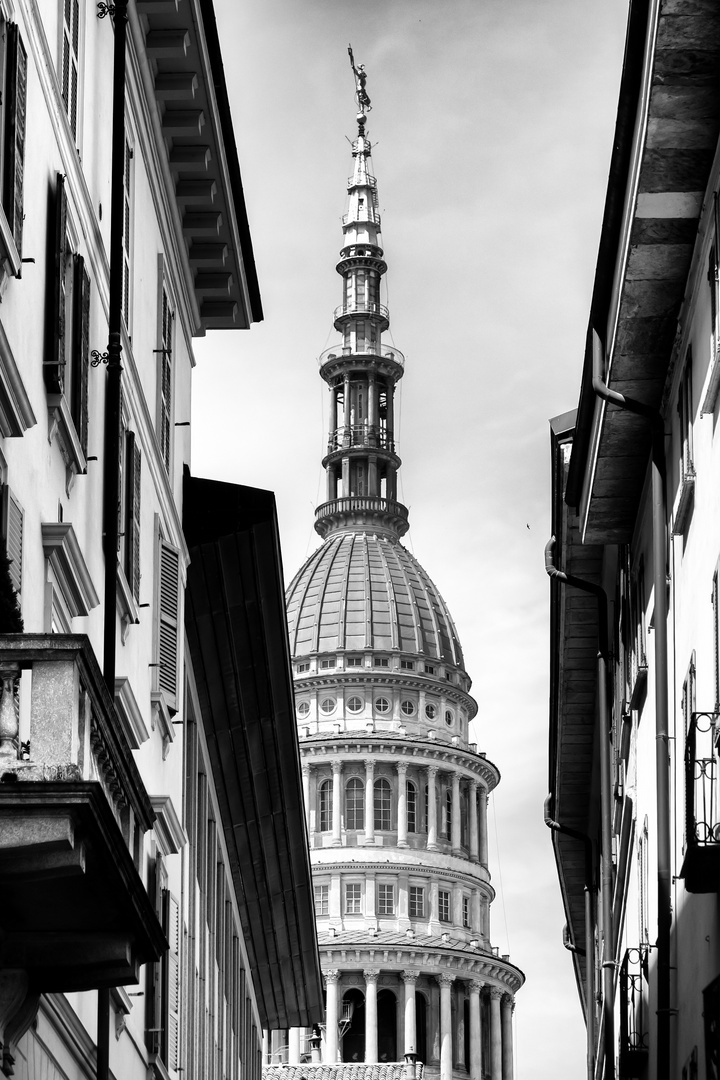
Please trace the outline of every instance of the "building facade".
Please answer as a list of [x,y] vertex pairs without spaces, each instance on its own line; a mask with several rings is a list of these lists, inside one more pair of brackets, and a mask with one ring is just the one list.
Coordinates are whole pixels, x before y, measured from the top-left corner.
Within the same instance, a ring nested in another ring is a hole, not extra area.
[[323,1009],[274,502],[270,494],[191,478],[189,426],[194,337],[215,328],[248,328],[262,313],[213,7],[209,0],[138,0],[110,5],[80,0],[0,0],[0,482],[2,486],[0,589],[0,1031],[3,1073],[19,1079],[259,1077],[263,1027],[319,1022]]
[[552,422],[553,538],[546,551],[551,579],[550,795],[547,808],[568,922],[567,945],[571,949],[587,1027],[588,1077],[715,1078],[720,1058],[718,1035],[720,838],[718,811],[719,680],[718,565],[720,550],[719,464],[717,427],[720,375],[718,170],[720,23],[713,6],[654,1],[631,4],[617,126],[578,407]]
[[405,370],[403,353],[383,342],[390,315],[380,298],[382,276],[386,271],[367,123],[365,72],[354,66],[359,111],[338,271],[342,282],[342,301],[333,314],[340,341],[320,356],[320,374],[329,387],[330,420],[325,468],[327,499],[316,509],[316,529],[324,541],[295,576],[286,594],[321,963],[326,986],[326,1023],[322,1034],[294,1030],[272,1033],[267,1049],[266,1077],[273,1076],[278,1062],[318,1062],[347,1070],[355,1061],[377,1066],[417,1055],[426,1076],[511,1079],[513,997],[523,982],[523,974],[491,945],[490,906],[495,895],[488,866],[487,798],[499,781],[498,770],[470,740],[470,724],[477,712],[458,636],[449,612],[436,586],[400,540],[408,528],[408,511],[397,499],[398,458],[395,435],[395,389]]

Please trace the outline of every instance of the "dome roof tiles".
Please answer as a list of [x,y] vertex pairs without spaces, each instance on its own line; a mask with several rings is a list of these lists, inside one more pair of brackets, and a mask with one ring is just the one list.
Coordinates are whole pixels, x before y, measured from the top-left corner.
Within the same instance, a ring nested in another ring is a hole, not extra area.
[[287,608],[291,653],[295,658],[317,652],[334,652],[338,650],[396,650],[464,668],[462,650],[451,616],[437,588],[415,558],[399,541],[360,531],[333,533],[318,550],[312,554],[290,584],[287,593]]

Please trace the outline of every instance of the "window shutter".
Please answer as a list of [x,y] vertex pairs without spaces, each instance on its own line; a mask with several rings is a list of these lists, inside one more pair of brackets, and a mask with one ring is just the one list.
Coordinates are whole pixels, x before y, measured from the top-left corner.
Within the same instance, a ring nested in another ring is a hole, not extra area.
[[87,458],[88,438],[88,409],[90,310],[90,279],[84,265],[84,258],[76,254],[74,272],[74,307],[73,376],[71,413],[81,444],[83,455]]
[[165,694],[169,707],[176,707],[178,668],[179,552],[162,539],[160,545],[159,619],[159,650],[158,657],[159,687]]
[[134,598],[139,601],[140,579],[140,509],[141,487],[141,452],[133,434],[129,433],[128,448],[128,486],[127,490],[128,510],[126,525],[128,532],[128,555],[127,570],[130,581]]
[[44,366],[46,386],[50,393],[62,393],[64,388],[65,350],[65,269],[67,257],[67,198],[65,188],[65,177],[58,173],[56,185],[55,216],[55,255],[54,262],[48,262],[48,290],[53,296],[50,342],[50,353]]
[[6,484],[3,491],[4,501],[3,512],[6,553],[10,562],[9,571],[13,587],[20,597],[22,582],[22,567],[24,520],[23,511],[21,506],[11,489]]
[[174,1071],[178,1070],[179,1058],[180,965],[180,913],[178,901],[169,890],[165,890],[163,896],[163,928],[167,936],[169,947],[163,959],[162,1014],[163,1035],[162,1042],[162,1055],[168,1069]]
[[6,214],[18,252],[22,251],[24,152],[26,124],[27,56],[16,24],[10,22],[7,26],[8,100],[8,125],[6,131],[6,146],[4,188],[5,196],[4,202]]
[[[157,1054],[161,1052],[163,1032],[165,1028],[163,1005],[164,959],[157,963],[148,964],[146,971],[146,1047],[150,1054]],[[164,903],[164,898],[167,892],[167,876],[162,855],[158,853],[154,861],[150,860],[149,869],[148,892],[154,903],[155,912],[161,925],[166,933]]]
[[78,58],[79,48],[79,0],[64,0],[63,53],[62,88],[62,96],[74,138],[77,133]]
[[166,291],[164,287],[162,291],[161,358],[161,391],[160,414],[160,435],[161,455],[167,472],[170,473],[171,459],[171,425],[172,403],[172,338],[173,316]]

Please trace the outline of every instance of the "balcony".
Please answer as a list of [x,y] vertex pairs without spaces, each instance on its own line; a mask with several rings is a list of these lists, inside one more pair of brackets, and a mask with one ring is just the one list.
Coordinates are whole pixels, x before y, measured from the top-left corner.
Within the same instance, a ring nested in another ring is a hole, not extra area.
[[644,1076],[647,1066],[649,1043],[648,1007],[645,992],[647,980],[648,946],[627,949],[620,969],[620,1066],[619,1073],[621,1080],[630,1080]]
[[365,301],[357,300],[353,303],[340,305],[334,310],[333,319],[336,326],[339,321],[345,321],[351,319],[358,319],[379,318],[384,325],[385,330],[389,324],[389,311],[387,306],[374,301]]
[[720,729],[718,712],[696,712],[691,714],[685,750],[685,855],[679,876],[685,880],[685,888],[692,893],[711,893],[720,890],[720,815],[718,805],[718,766],[716,744]]
[[[86,990],[137,982],[140,964],[157,960],[168,946],[140,875],[143,834],[152,827],[155,814],[87,638],[83,635],[0,635],[0,889],[3,899],[3,939],[0,945],[0,968],[22,969],[35,992]],[[29,717],[29,740],[18,746],[20,707]]]
[[[364,349],[359,343],[352,347],[338,344],[325,350],[320,356],[318,362],[321,370],[328,365],[348,365],[365,368],[372,362],[381,361],[388,365],[393,365],[403,369],[405,362],[405,356],[399,349],[380,344],[373,346],[367,343]],[[342,306],[335,310],[341,312],[345,310]]]
[[395,445],[393,437],[387,430],[366,424],[347,427],[339,427],[330,433],[328,443],[328,454],[341,450],[357,448],[380,448],[394,453]]
[[375,496],[351,496],[331,500],[319,506],[316,511],[315,529],[323,538],[337,527],[352,526],[372,526],[380,530],[389,530],[399,536],[405,535],[409,527],[407,507],[393,500]]

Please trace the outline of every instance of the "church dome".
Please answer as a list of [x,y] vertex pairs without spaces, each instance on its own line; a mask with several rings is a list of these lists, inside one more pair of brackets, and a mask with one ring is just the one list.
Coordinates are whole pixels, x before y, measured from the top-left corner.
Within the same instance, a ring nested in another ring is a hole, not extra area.
[[437,588],[412,554],[396,538],[360,531],[343,531],[332,534],[320,548],[312,554],[290,584],[287,593],[287,611],[291,653],[295,659],[317,653],[358,650],[394,651],[464,670],[462,650],[450,613]]

